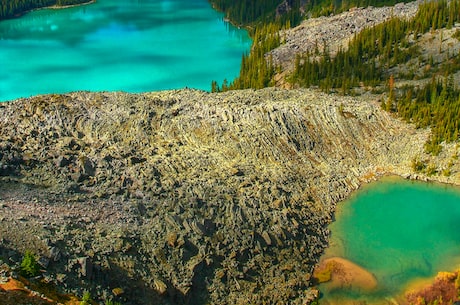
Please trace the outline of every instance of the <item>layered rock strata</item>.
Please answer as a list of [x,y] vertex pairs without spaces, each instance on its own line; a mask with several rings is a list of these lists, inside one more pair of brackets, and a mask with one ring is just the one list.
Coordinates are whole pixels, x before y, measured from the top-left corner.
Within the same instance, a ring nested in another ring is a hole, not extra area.
[[[80,295],[86,288],[98,299],[112,298],[131,304],[304,304],[314,297],[310,279],[313,268],[327,243],[328,229],[336,204],[365,182],[386,173],[411,174],[411,159],[422,154],[428,131],[419,131],[381,110],[375,96],[347,97],[327,95],[311,90],[294,90],[264,89],[259,91],[247,90],[214,94],[193,90],[168,91],[142,94],[78,92],[64,95],[46,95],[0,104],[0,234],[2,259],[19,262],[17,251],[24,252],[28,248],[40,254],[47,280]],[[455,165],[450,180],[458,177]]]

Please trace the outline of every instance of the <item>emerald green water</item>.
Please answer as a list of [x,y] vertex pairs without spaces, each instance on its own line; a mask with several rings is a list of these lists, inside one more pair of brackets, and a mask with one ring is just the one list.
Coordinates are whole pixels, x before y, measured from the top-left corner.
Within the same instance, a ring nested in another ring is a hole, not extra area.
[[460,190],[450,186],[409,181],[395,178],[388,178],[379,182],[368,185],[354,195],[349,201],[341,203],[336,214],[336,221],[331,224],[331,247],[325,252],[325,257],[341,256],[363,267],[375,275],[378,282],[377,290],[367,293],[345,289],[330,289],[327,283],[318,286],[324,295],[323,302],[334,300],[340,304],[340,300],[351,299],[365,300],[370,303],[379,299],[396,295],[401,292],[410,282],[420,279],[433,277],[437,272],[453,270],[460,265]]
[[30,13],[20,18],[0,22],[0,101],[46,93],[61,93],[79,90],[99,91],[100,90],[137,92],[188,87],[210,90],[212,79],[221,83],[224,79],[233,80],[239,73],[242,54],[249,50],[251,42],[246,31],[238,29],[223,21],[223,15],[212,8],[207,0],[98,0],[94,4],[59,10],[41,10]]

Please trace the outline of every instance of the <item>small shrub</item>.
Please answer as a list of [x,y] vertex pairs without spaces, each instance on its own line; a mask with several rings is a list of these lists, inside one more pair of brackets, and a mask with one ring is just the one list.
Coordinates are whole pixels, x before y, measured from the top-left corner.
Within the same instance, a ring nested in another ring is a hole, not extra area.
[[432,176],[436,174],[437,172],[436,166],[435,165],[430,163],[427,167],[426,169],[426,173],[428,176]]
[[451,175],[451,169],[449,168],[445,168],[447,169],[443,169],[442,172],[443,176],[448,177]]
[[121,303],[112,301],[111,300],[107,300],[106,302],[105,300],[105,305],[121,305]]
[[460,29],[455,30],[457,31],[452,35],[452,37],[457,38],[460,42]]
[[24,256],[20,266],[20,273],[22,276],[29,277],[34,277],[40,274],[40,267],[31,251],[27,250]]
[[343,116],[344,112],[344,107],[343,103],[341,103],[338,108],[338,110],[339,114]]
[[80,303],[80,305],[90,305],[92,302],[91,296],[90,292],[86,291],[85,291],[83,295],[82,300]]
[[417,158],[413,158],[415,159],[412,159],[412,168],[414,172],[420,173],[424,171],[426,167],[426,164],[422,161]]
[[436,139],[430,138],[425,144],[425,150],[426,152],[432,154],[430,155],[437,156],[442,150],[442,146],[439,144],[438,144]]

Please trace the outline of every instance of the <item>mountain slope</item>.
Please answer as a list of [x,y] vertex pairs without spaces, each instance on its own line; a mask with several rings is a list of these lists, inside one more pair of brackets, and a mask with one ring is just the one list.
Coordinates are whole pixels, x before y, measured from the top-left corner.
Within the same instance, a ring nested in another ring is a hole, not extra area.
[[[117,300],[133,304],[206,304],[233,304],[289,302],[299,304],[314,297],[310,279],[313,268],[327,243],[328,227],[336,204],[365,181],[387,173],[410,175],[413,157],[424,158],[423,145],[428,135],[426,130],[417,131],[382,110],[372,96],[354,98],[323,94],[316,91],[264,89],[259,91],[247,90],[213,94],[191,90],[139,94],[78,92],[66,95],[47,95],[0,104],[0,160],[2,225],[0,231],[3,246],[22,252],[29,247],[49,260],[48,272],[55,283],[79,294],[86,288],[96,297],[110,296],[114,287],[122,287],[124,292]],[[452,176],[436,178],[458,183],[458,163],[451,166]],[[446,154],[430,160],[439,167],[446,166]],[[444,154],[457,153],[454,146],[444,149]],[[11,251],[0,250],[0,255],[8,256]],[[61,254],[57,260],[54,256],[57,248]]]

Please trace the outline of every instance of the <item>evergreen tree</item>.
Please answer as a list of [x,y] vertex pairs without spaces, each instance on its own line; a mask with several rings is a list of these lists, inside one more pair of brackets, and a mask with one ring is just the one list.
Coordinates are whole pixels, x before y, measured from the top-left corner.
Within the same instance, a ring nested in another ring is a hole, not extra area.
[[0,20],[14,17],[22,14],[25,12],[38,8],[46,7],[54,5],[62,6],[79,4],[89,2],[92,0],[0,0]]

